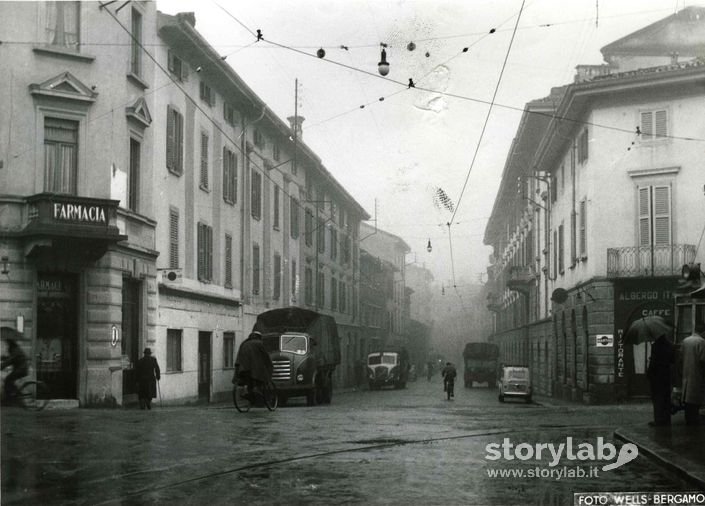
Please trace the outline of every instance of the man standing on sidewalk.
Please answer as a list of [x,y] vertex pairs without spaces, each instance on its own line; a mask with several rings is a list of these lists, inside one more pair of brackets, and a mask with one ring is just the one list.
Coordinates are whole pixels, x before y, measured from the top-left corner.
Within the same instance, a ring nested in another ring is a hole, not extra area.
[[682,398],[685,405],[685,415],[686,425],[700,425],[699,414],[700,407],[705,401],[705,338],[702,337],[705,332],[705,322],[699,321],[695,323],[694,333],[682,341],[683,364],[682,393]]

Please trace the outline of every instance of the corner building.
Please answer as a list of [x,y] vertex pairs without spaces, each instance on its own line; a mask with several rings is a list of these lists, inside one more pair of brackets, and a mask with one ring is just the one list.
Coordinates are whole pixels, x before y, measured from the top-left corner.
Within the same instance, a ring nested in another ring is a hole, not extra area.
[[151,2],[132,2],[112,18],[94,2],[3,2],[0,6],[0,31],[3,35],[0,58],[7,70],[0,78],[0,136],[8,141],[0,161],[0,253],[5,267],[0,275],[0,325],[21,331],[20,344],[30,358],[31,374],[47,383],[52,398],[73,399],[84,405],[118,405],[133,391],[132,368],[141,348],[155,345],[157,286],[154,197],[151,183],[153,132],[151,112],[155,101],[149,83],[153,81],[153,72],[130,41],[130,31],[145,41],[155,39],[156,9]]

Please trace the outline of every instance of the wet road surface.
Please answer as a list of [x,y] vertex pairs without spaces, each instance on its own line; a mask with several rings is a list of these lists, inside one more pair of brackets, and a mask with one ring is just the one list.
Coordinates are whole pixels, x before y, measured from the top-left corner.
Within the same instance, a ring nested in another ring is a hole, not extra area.
[[[651,405],[608,406],[542,405],[516,401],[500,404],[493,389],[456,387],[455,401],[445,401],[439,380],[430,383],[419,379],[404,390],[362,391],[335,394],[332,405],[312,407],[297,399],[271,413],[262,408],[241,415],[230,405],[158,408],[146,412],[134,409],[26,412],[11,407],[2,411],[2,504],[339,504],[344,503],[389,504],[489,505],[572,504],[572,493],[590,491],[638,491],[693,490],[689,485],[642,456],[618,468],[592,477],[531,478],[525,475],[529,469],[550,469],[548,459],[488,461],[486,445],[510,439],[514,444],[565,443],[569,435],[574,441],[595,443],[597,436],[615,444],[612,435],[616,427],[648,422]],[[524,477],[488,477],[491,469],[512,469]],[[574,467],[577,463],[562,459],[555,468]],[[603,466],[606,462],[578,462],[588,464]]]

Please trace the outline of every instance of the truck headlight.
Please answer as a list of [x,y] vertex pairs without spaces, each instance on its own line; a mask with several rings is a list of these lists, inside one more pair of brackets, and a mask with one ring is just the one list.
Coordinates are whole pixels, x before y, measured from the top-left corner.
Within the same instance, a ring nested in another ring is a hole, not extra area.
[[302,373],[298,373],[296,377],[297,382],[299,382],[299,383],[304,381],[304,375]]

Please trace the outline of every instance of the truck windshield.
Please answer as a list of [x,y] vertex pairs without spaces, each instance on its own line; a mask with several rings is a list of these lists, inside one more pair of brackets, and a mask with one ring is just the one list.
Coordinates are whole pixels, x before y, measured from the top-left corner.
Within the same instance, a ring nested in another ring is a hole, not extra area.
[[302,355],[306,354],[307,350],[307,341],[306,336],[302,335],[293,335],[285,334],[281,336],[281,351],[294,353],[298,355]]
[[395,365],[397,362],[397,353],[383,353],[381,354],[376,354],[368,356],[368,365],[377,365],[381,364],[390,365]]

